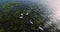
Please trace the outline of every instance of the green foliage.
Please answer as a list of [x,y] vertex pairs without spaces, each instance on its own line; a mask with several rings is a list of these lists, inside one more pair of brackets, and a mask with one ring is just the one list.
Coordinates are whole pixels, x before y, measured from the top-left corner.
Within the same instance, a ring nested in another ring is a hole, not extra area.
[[[23,4],[20,3],[11,2],[4,4],[3,6],[2,4],[2,9],[1,8],[0,10],[2,10],[2,12],[0,15],[0,25],[1,23],[0,28],[0,32],[36,32],[39,26],[40,25],[44,27],[44,23],[45,22],[41,21],[45,19],[44,15],[40,14],[34,11],[38,10],[39,7],[37,6],[30,5],[26,3],[21,3]],[[32,25],[30,22],[31,20],[33,23]],[[22,16],[24,18],[18,18]],[[28,14],[28,15],[25,14],[29,13]],[[21,15],[22,14],[24,15]],[[41,31],[40,30],[40,32],[41,32]]]
[[[28,9],[27,9],[29,6],[28,5],[27,6],[19,3],[14,3],[13,1],[12,3],[8,3],[3,5],[2,7],[3,9],[2,10],[3,11],[3,14],[0,15],[0,21],[2,26],[0,28],[3,29],[3,31],[5,31],[5,32],[11,32],[12,31],[12,32],[30,32],[32,29],[34,31],[37,30],[38,26],[37,26],[38,24],[37,24],[37,21],[39,21],[38,19],[36,19],[36,17],[34,15],[32,15],[31,11],[28,11]],[[33,25],[29,24],[29,20],[31,20],[34,24]],[[23,18],[22,19],[21,18],[19,18],[21,16],[21,13],[23,13]],[[26,13],[29,13],[27,16]],[[30,8],[29,10],[31,10]],[[26,8],[27,7],[27,8]],[[31,8],[31,7],[30,7]]]

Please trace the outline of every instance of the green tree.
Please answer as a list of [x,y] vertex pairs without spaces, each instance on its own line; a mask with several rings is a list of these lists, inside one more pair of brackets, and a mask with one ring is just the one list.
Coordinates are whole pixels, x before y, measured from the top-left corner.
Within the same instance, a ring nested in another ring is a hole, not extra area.
[[[45,17],[44,14],[42,14],[43,12],[41,13],[37,13],[36,10],[39,10],[39,7],[37,5],[34,4],[33,6],[32,4],[31,5],[26,3],[16,3],[16,2],[10,2],[2,5],[2,9],[0,9],[0,10],[2,10],[2,12],[0,16],[0,23],[1,25],[0,25],[0,30],[1,32],[37,32],[38,30],[41,29],[41,31],[40,32],[42,31],[42,32],[45,32],[45,30],[43,30],[45,26],[45,21],[42,20],[45,20]],[[42,26],[40,27],[40,26]],[[34,6],[35,5],[35,6]],[[42,27],[42,28],[41,28]],[[50,31],[50,30],[49,31]]]

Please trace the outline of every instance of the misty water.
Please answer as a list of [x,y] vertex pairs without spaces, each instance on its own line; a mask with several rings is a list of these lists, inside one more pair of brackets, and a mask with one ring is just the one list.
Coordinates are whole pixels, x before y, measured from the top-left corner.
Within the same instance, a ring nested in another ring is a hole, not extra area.
[[[52,22],[53,23],[59,26],[57,26],[60,30],[60,0],[0,0],[0,4],[3,4],[9,2],[21,2],[30,3],[30,4],[34,3],[40,7],[41,7],[45,8],[40,11],[44,11],[44,14],[47,14],[45,16],[49,17],[51,22],[50,23]],[[39,13],[39,12],[38,11],[38,13]]]

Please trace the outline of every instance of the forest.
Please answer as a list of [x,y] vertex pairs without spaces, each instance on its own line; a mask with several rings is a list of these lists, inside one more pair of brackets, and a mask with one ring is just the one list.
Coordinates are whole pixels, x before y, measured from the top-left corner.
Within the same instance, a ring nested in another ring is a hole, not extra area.
[[50,22],[49,17],[45,16],[47,14],[44,14],[44,11],[40,11],[45,9],[43,7],[41,8],[40,9],[41,5],[40,7],[34,3],[30,4],[26,3],[12,2],[8,2],[10,3],[5,3],[1,5],[0,6],[0,32],[56,32],[56,29],[58,28],[55,27],[56,25],[52,23],[50,24],[49,25]]

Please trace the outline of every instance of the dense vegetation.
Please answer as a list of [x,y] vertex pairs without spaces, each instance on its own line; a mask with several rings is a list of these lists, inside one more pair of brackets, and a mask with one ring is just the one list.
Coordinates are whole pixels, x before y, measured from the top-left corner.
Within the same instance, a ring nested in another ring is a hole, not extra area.
[[[40,11],[40,8],[36,5],[35,4],[31,4],[31,5],[26,3],[15,3],[15,2],[9,2],[9,3],[4,4],[1,6],[1,8],[0,8],[0,32],[55,32],[54,27],[49,26],[49,24],[46,24],[46,20],[49,21],[49,18],[48,17],[45,17],[44,13],[42,11]],[[36,12],[37,10],[40,11],[41,13],[38,13]],[[48,19],[48,20],[47,19]],[[47,28],[46,28],[47,27]]]

